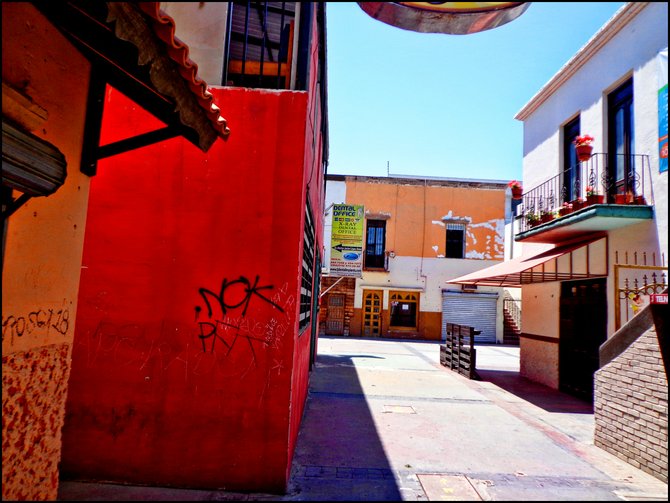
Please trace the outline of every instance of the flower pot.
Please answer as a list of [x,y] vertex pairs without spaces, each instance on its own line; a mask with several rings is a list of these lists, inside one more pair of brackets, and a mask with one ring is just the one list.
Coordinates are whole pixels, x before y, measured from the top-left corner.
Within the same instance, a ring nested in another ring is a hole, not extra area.
[[614,197],[614,203],[617,204],[633,204],[634,202],[634,197],[632,193],[627,193],[625,194],[615,194]]
[[573,211],[577,211],[583,208],[587,205],[585,201],[581,200],[574,200],[570,202],[572,204],[573,210]]
[[575,148],[578,159],[580,162],[587,161],[590,159],[593,148],[591,145],[576,145]]
[[604,200],[604,195],[599,194],[595,194],[593,195],[587,195],[587,203],[588,205],[599,204],[603,204]]
[[554,215],[549,213],[550,214],[545,214],[541,215],[540,220],[541,223],[545,223],[550,221],[554,219]]
[[645,205],[647,204],[645,199],[644,196],[640,195],[638,195],[634,197],[634,204],[639,205]]
[[522,199],[522,188],[520,187],[512,187],[511,190],[512,194],[512,198],[516,200]]
[[569,214],[573,212],[573,208],[565,208],[563,207],[559,209],[559,214],[560,216],[564,216]]

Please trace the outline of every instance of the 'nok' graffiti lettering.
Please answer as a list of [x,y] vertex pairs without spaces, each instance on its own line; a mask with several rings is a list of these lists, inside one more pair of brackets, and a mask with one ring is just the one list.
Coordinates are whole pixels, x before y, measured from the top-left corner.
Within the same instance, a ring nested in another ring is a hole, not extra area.
[[[258,274],[253,282],[241,275],[238,279],[229,282],[226,277],[223,281],[218,294],[206,288],[200,288],[199,292],[206,306],[208,321],[198,321],[203,309],[200,305],[195,307],[196,321],[201,329],[198,336],[201,340],[203,347],[203,351],[207,352],[206,341],[211,338],[210,352],[214,352],[215,343],[219,339],[227,348],[229,353],[232,349],[238,337],[243,337],[247,339],[253,353],[252,339],[264,343],[268,342],[264,339],[241,331],[241,321],[246,315],[252,298],[256,297],[264,302],[269,304],[283,313],[284,309],[260,292],[274,289],[273,285],[259,285],[259,278]],[[222,333],[230,329],[234,332],[232,340],[227,342]],[[238,315],[234,311],[241,308],[241,312],[236,320],[231,319],[231,315]],[[215,308],[219,309],[216,318],[215,316]]]

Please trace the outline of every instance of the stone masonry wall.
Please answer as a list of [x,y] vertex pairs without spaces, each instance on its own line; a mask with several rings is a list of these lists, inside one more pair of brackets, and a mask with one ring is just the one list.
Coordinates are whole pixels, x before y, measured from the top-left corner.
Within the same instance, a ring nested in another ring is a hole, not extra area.
[[3,500],[54,501],[57,497],[59,478],[58,464],[61,450],[61,430],[64,419],[65,402],[70,366],[70,344],[55,344],[2,356],[2,406],[3,436],[2,440]]
[[668,383],[655,328],[650,328],[621,354],[595,373],[594,415],[595,419],[595,445],[665,482],[668,480]]

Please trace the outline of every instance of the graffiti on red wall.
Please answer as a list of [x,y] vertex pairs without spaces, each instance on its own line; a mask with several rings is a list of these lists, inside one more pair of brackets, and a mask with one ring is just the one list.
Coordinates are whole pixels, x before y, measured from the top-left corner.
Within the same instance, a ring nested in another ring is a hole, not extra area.
[[48,335],[53,331],[66,336],[70,326],[70,315],[66,300],[64,299],[60,309],[40,308],[34,310],[25,315],[11,315],[2,317],[2,339],[4,343],[6,337],[10,337],[10,344],[14,345],[14,338],[41,333]]
[[[197,328],[194,330],[173,322],[162,321],[159,326],[132,323],[123,324],[110,320],[100,320],[93,331],[75,338],[76,345],[88,367],[104,363],[147,372],[146,381],[156,376],[150,371],[183,373],[185,381],[206,376],[216,376],[227,379],[244,377],[247,373],[257,367],[257,353],[259,349],[277,349],[294,322],[295,295],[289,293],[287,284],[280,288],[261,283],[260,277],[253,281],[241,276],[232,282],[224,279],[218,292],[204,288],[198,289],[202,301],[195,309]],[[276,314],[261,315],[255,308],[263,304],[270,305]],[[184,328],[194,340],[184,340],[178,335]],[[229,365],[230,355],[234,350],[237,364]],[[281,372],[276,359],[273,372]]]
[[[209,352],[214,352],[215,346],[218,341],[226,347],[226,355],[231,352],[238,338],[242,338],[246,340],[255,358],[255,353],[251,342],[255,340],[265,344],[266,340],[262,333],[258,333],[257,327],[250,327],[246,317],[247,311],[252,300],[256,298],[271,305],[283,313],[283,308],[260,292],[273,289],[273,285],[259,285],[260,276],[256,276],[253,284],[247,277],[241,276],[237,279],[230,282],[224,277],[218,294],[206,288],[200,288],[199,292],[207,308],[207,321],[198,321],[203,309],[198,304],[195,308],[195,316],[201,333],[197,336],[201,339],[203,351],[208,351],[207,342],[209,342]],[[240,317],[233,317],[228,314],[236,314],[241,310]]]

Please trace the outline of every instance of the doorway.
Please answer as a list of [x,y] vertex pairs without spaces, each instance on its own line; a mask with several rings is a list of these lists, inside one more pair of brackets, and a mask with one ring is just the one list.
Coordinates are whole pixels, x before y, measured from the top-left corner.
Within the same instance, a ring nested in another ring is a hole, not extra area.
[[589,401],[593,400],[594,373],[599,367],[599,346],[606,341],[607,314],[606,279],[602,279],[568,282],[563,282],[561,286],[560,311],[559,370],[559,390]]
[[325,333],[328,335],[344,335],[344,318],[345,296],[346,295],[339,293],[328,294],[327,303],[327,309]]
[[381,321],[382,305],[383,291],[371,290],[363,290],[363,336],[379,337],[381,334]]

